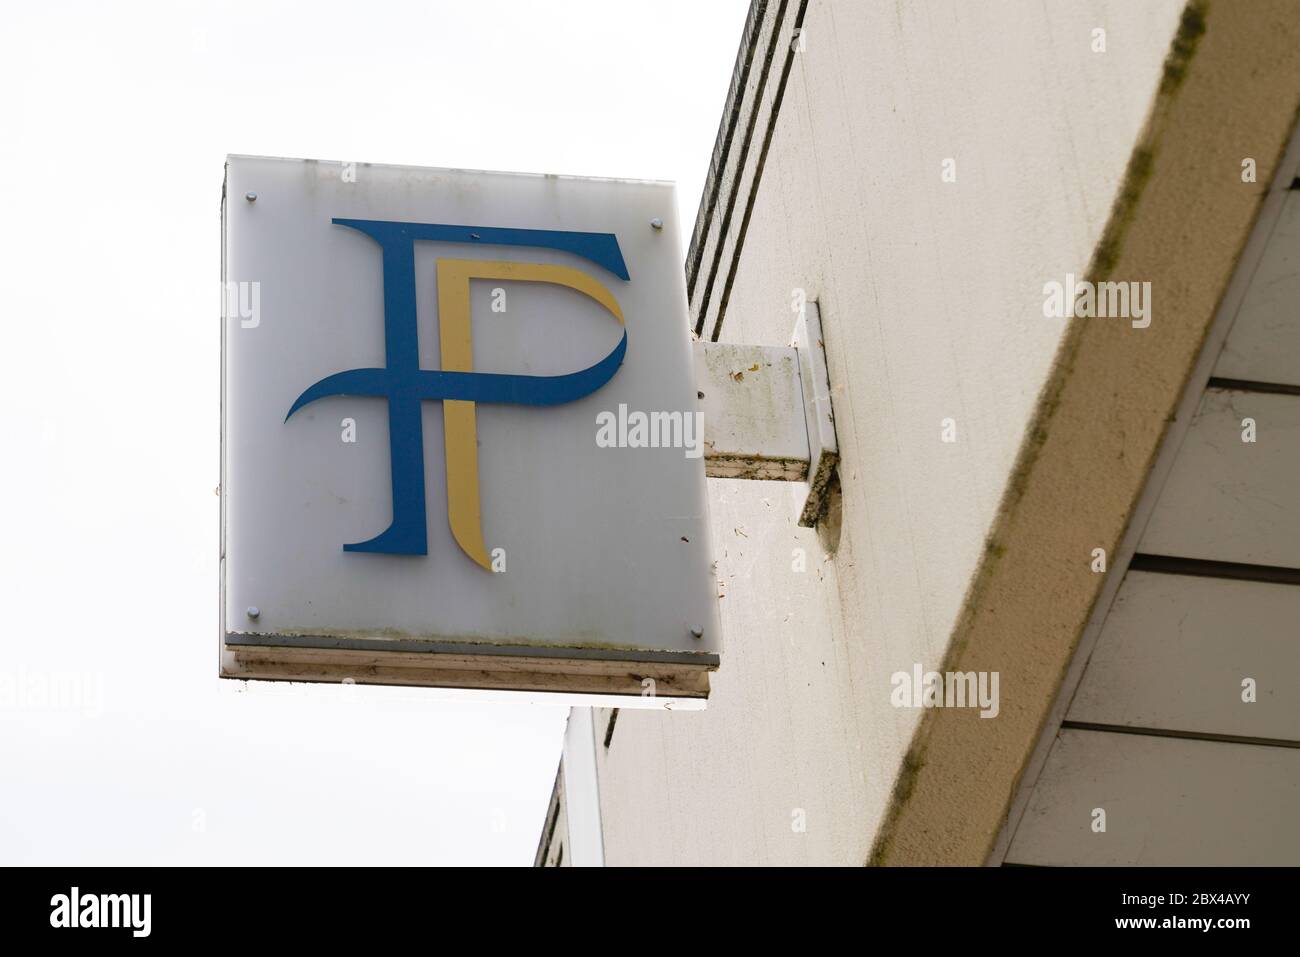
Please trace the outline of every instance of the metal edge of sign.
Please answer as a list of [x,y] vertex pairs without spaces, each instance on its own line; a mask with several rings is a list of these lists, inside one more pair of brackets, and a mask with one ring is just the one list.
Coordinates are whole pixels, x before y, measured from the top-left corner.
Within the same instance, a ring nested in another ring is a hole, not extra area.
[[224,634],[224,644],[229,647],[280,647],[322,650],[343,650],[398,654],[442,654],[462,656],[496,656],[677,664],[688,664],[716,668],[720,662],[719,654],[625,649],[602,649],[558,646],[512,645],[415,639],[349,638],[308,635],[229,633]]
[[709,677],[714,668],[702,663],[644,662],[554,657],[510,657],[445,653],[436,655],[259,645],[225,645],[221,677],[235,680],[382,685],[555,694],[601,706],[672,710],[677,701],[685,709],[703,708],[710,694]]
[[[468,167],[428,166],[416,164],[369,161],[356,161],[355,165],[361,168],[378,167],[390,169],[441,174],[484,174],[493,176],[530,178],[534,179],[607,183],[620,183],[655,186],[676,187],[676,180],[652,178],[619,176],[601,176],[579,173],[552,173],[523,170],[483,169]],[[225,159],[227,165],[231,160],[280,162],[306,165],[337,166],[348,162],[344,160],[258,154],[227,153]]]
[[[226,380],[227,346],[226,288],[228,263],[227,250],[227,215],[230,155],[226,158],[223,169],[220,209],[220,272],[221,294],[219,314],[220,335],[219,378],[219,415],[218,436],[219,452],[217,496],[219,500],[218,517],[218,624],[219,636],[226,635],[226,500],[227,484],[226,477],[227,455],[226,431],[227,427],[227,393]],[[217,673],[220,678],[223,672],[223,643],[219,642],[217,656]]]

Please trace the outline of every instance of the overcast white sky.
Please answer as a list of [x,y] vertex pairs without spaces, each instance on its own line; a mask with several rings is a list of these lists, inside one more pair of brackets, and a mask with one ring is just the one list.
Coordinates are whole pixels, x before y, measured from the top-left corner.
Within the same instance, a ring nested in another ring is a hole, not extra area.
[[[474,693],[270,685],[244,687],[216,678],[219,368],[219,198],[226,153],[677,180],[683,231],[692,228],[748,0],[630,0],[170,3],[55,3],[7,5],[0,40],[0,267],[6,304],[0,374],[6,438],[0,448],[0,864],[293,863],[531,863],[557,762],[565,711],[554,706]],[[55,686],[80,696],[58,708],[41,699]]]

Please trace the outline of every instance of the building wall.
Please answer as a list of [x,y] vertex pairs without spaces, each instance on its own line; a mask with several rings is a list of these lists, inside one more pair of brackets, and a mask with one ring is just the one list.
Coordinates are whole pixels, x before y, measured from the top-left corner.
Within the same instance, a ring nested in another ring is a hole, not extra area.
[[[607,864],[864,863],[921,712],[890,706],[893,672],[938,669],[1066,325],[1042,316],[1044,282],[1086,273],[1154,94],[1183,2],[1058,4],[932,2],[856,3],[810,0],[802,19],[803,48],[794,55],[729,290],[722,269],[704,334],[752,344],[787,345],[793,325],[792,293],[801,288],[821,306],[841,453],[842,494],[819,532],[794,525],[802,490],[795,484],[710,480],[710,503],[723,609],[724,649],[707,712],[669,715],[623,710],[608,746],[597,746]],[[1091,49],[1096,27],[1106,29],[1106,53]],[[955,160],[956,183],[940,178],[948,158]],[[947,418],[954,420],[956,442],[941,441]]]
[[562,760],[557,774],[534,861],[534,867],[559,867],[572,866],[572,854],[568,853],[569,841],[567,811],[564,789],[564,768]]
[[1294,319],[1300,286],[1300,187],[1300,138],[1294,138],[1220,308],[1220,314],[1163,454],[1168,466],[1157,465],[1135,518],[1133,560],[1111,571],[1122,580],[1112,602],[1096,610],[1096,627],[1085,632],[1059,711],[1040,745],[1044,760],[1030,769],[1001,843],[1008,863],[1039,865],[1290,865],[1300,858],[1300,662],[1300,482],[1300,327]]

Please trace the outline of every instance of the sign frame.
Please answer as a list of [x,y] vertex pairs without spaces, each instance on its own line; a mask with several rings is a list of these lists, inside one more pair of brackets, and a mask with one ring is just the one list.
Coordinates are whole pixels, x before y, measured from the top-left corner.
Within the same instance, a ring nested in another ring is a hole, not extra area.
[[[719,665],[720,619],[710,562],[707,588],[713,602],[690,628],[689,647],[678,637],[673,647],[615,646],[608,642],[541,642],[500,640],[459,640],[443,635],[389,633],[383,629],[318,629],[278,626],[256,606],[233,608],[230,582],[231,478],[228,403],[232,389],[229,351],[232,336],[240,334],[240,277],[231,265],[231,218],[268,205],[266,189],[258,189],[258,176],[245,174],[267,164],[295,164],[304,177],[338,177],[345,183],[349,166],[354,180],[384,170],[449,178],[476,176],[524,177],[528,174],[502,174],[231,156],[228,160],[222,200],[222,343],[220,676],[230,679],[358,683],[555,693],[585,696],[623,706],[662,708],[701,706],[709,691],[708,674]],[[658,184],[666,201],[656,217],[642,217],[643,229],[659,234],[679,253],[672,184]],[[693,376],[683,277],[677,276],[675,327],[680,330],[685,373]],[[694,517],[696,544],[711,560],[703,461],[698,460],[701,512]],[[529,177],[542,184],[567,178]],[[397,522],[396,485],[394,481],[394,526]],[[472,237],[478,241],[485,233],[481,227]],[[542,224],[526,223],[523,227],[536,230]]]

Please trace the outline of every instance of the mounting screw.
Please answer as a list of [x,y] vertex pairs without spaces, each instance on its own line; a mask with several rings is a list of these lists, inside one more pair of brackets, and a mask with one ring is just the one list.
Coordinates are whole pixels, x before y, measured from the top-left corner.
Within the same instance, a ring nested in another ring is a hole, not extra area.
[[663,220],[659,218],[656,218],[651,220],[650,224],[653,229],[658,230],[662,230],[663,226]]
[[246,193],[245,198],[250,203],[257,201],[257,196],[256,192],[251,191]]
[[690,630],[693,637],[697,639],[701,639],[703,635],[703,630],[699,627],[694,627]]
[[254,620],[258,619],[260,615],[260,609],[256,606],[249,606],[246,611],[247,617]]

